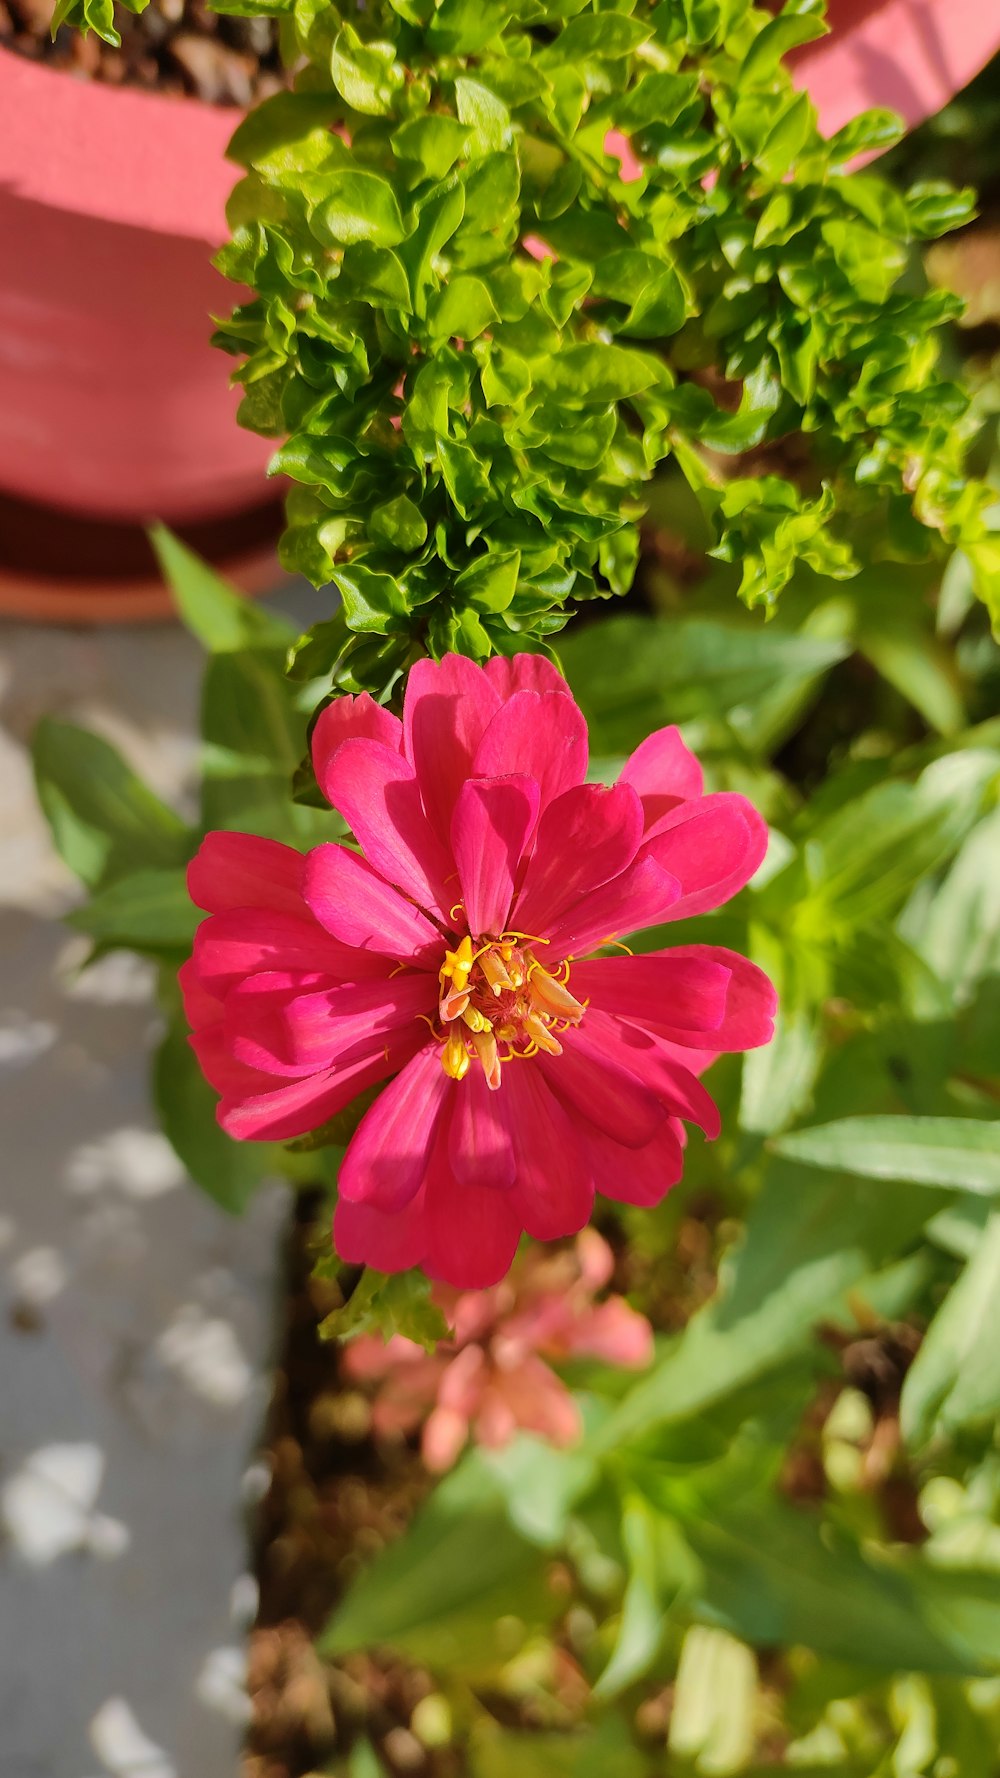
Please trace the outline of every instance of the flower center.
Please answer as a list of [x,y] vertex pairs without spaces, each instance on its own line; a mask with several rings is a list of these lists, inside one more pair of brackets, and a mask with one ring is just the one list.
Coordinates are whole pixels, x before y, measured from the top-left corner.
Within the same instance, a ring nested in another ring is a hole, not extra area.
[[562,1046],[556,1033],[580,1022],[585,1009],[568,991],[569,964],[564,962],[555,973],[544,969],[532,952],[530,935],[505,933],[496,938],[482,937],[476,945],[468,934],[446,956],[439,975],[441,990],[439,1012],[443,1038],[441,1061],[446,1075],[461,1081],[474,1059],[480,1062],[490,1088],[500,1087],[501,1064],[540,1053],[561,1054]]

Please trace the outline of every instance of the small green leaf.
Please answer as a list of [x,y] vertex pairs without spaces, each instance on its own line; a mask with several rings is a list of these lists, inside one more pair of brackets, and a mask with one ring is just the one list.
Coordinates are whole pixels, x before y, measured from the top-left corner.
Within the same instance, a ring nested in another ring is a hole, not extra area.
[[165,1133],[194,1182],[228,1213],[240,1214],[264,1178],[275,1171],[277,1152],[273,1145],[233,1141],[219,1126],[216,1117],[217,1096],[204,1079],[183,1025],[176,1022],[169,1027],[154,1059],[153,1082],[157,1111]]
[[211,652],[224,652],[257,646],[276,646],[293,641],[297,630],[290,622],[247,598],[224,580],[162,524],[154,524],[149,534],[163,573],[174,595],[181,619],[194,636]]
[[329,174],[324,182],[327,195],[312,217],[313,225],[320,239],[342,245],[364,242],[391,248],[404,239],[407,231],[401,215],[395,193],[390,183],[376,174],[367,171],[343,169]]
[[130,949],[154,956],[175,951],[187,952],[202,914],[192,904],[187,892],[185,874],[182,869],[142,870],[120,877],[98,892],[82,907],[71,911],[66,922],[95,940],[101,949]]
[[994,1212],[981,1232],[969,1261],[934,1317],[904,1382],[900,1410],[903,1434],[910,1443],[920,1444],[937,1432],[946,1436],[974,1424],[994,1425],[1000,1410],[1000,1342],[996,1337],[997,1306],[1000,1301],[1000,1213]]
[[39,723],[33,739],[33,761],[39,801],[49,823],[58,852],[70,869],[93,890],[139,869],[183,865],[193,847],[193,837],[182,821],[147,788],[109,743],[87,730],[46,718]]
[[438,1343],[448,1339],[451,1331],[442,1312],[431,1299],[431,1284],[422,1273],[414,1271],[391,1275],[382,1274],[369,1267],[365,1269],[343,1306],[327,1315],[318,1328],[320,1338],[346,1340],[362,1334],[378,1333],[387,1341],[397,1334],[433,1352]]

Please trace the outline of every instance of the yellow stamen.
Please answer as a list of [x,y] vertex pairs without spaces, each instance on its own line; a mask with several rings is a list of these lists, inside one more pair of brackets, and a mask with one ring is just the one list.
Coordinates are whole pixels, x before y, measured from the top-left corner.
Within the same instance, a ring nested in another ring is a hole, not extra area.
[[464,1038],[454,1025],[449,1032],[443,1048],[441,1058],[443,1070],[450,1079],[460,1081],[469,1070],[471,1059]]
[[530,975],[531,1004],[538,1010],[575,1024],[583,1015],[583,1006],[568,990],[565,983],[536,964]]
[[479,1010],[469,1005],[463,1011],[460,1016],[471,1032],[481,1032],[489,1029],[489,1022]]
[[484,1071],[488,1087],[495,1091],[501,1085],[501,1071],[500,1060],[494,1032],[490,1029],[482,1032],[474,1032],[470,1037]]
[[512,990],[516,985],[501,958],[494,949],[486,949],[480,959],[480,967],[494,995],[498,996],[505,990]]
[[554,1056],[562,1053],[562,1046],[541,1018],[536,1013],[531,1013],[524,1019],[524,1028],[528,1033],[532,1042],[539,1048]]

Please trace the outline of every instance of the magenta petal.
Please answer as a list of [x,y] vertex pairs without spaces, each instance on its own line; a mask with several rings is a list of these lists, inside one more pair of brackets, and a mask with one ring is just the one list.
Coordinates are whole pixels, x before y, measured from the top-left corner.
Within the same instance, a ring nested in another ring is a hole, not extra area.
[[333,1070],[295,1080],[271,1092],[248,1096],[242,1091],[224,1094],[217,1111],[218,1122],[228,1134],[239,1140],[286,1140],[318,1129],[360,1094],[398,1068],[407,1058],[401,1043],[395,1054],[387,1055],[384,1049],[338,1066]]
[[734,793],[715,793],[691,804],[680,805],[660,820],[642,851],[678,880],[682,891],[669,917],[680,920],[722,905],[739,891],[756,871],[766,852],[768,837],[767,825],[746,798]]
[[383,1046],[384,1037],[435,1011],[437,982],[425,972],[405,971],[385,980],[340,985],[305,992],[276,975],[258,974],[233,989],[225,1002],[224,1026],[232,1055],[248,1065],[265,1071],[295,1075],[326,1069],[341,1059],[352,1059],[363,1047],[370,1053]]
[[440,1044],[431,1042],[417,1054],[376,1100],[359,1124],[342,1163],[338,1183],[341,1196],[354,1202],[366,1203],[388,1212],[410,1202],[423,1182],[441,1113],[456,1087],[442,1069]]
[[551,1240],[577,1233],[588,1222],[593,1206],[593,1185],[590,1166],[575,1125],[539,1070],[530,1063],[510,1063],[504,1068],[501,1089],[493,1096],[503,1102],[503,1110],[512,1130],[517,1164],[514,1201],[526,1231],[536,1239]]
[[454,1095],[448,1142],[449,1167],[458,1183],[506,1190],[513,1183],[515,1174],[515,1155],[505,1096],[506,1072],[501,1090],[493,1092],[487,1085],[485,1075],[478,1065],[474,1064]]
[[538,692],[554,692],[572,698],[572,694],[566,681],[551,661],[539,654],[522,653],[512,657],[494,656],[486,663],[485,673],[503,701],[507,700],[520,690],[530,690]]
[[712,1048],[719,1049],[718,1035],[726,1010],[731,971],[718,948],[705,946],[630,957],[624,955],[595,959],[574,965],[572,979],[574,995],[607,1014],[623,1018],[684,1043],[698,1045],[702,1037]]
[[539,787],[530,777],[508,776],[499,778],[467,780],[458,795],[452,821],[452,845],[468,926],[472,935],[498,935],[506,929],[518,866],[538,815]]
[[384,1273],[396,1273],[422,1264],[426,1242],[424,1193],[422,1189],[407,1205],[387,1214],[367,1204],[357,1204],[339,1198],[334,1217],[333,1240],[337,1255],[348,1264],[369,1265]]
[[213,831],[205,836],[187,871],[188,892],[197,906],[211,913],[220,913],[231,909],[263,908],[303,917],[302,885],[305,860],[299,852],[274,840],[229,831]]
[[278,970],[323,973],[345,981],[387,975],[392,967],[386,958],[354,950],[335,939],[307,914],[304,906],[301,920],[286,914],[258,909],[234,910],[214,916],[202,923],[195,935],[193,952],[197,973],[204,987],[221,997],[229,987],[254,972]]
[[572,699],[556,692],[539,693],[525,690],[515,692],[492,719],[475,753],[471,769],[474,776],[491,777],[523,772],[539,783],[542,808],[566,790],[585,780],[588,757],[588,741],[585,717]]
[[449,843],[452,814],[461,785],[470,774],[473,757],[484,731],[500,707],[500,698],[483,669],[464,656],[448,654],[439,663],[426,659],[417,661],[409,672],[404,700],[404,750],[417,775],[427,816],[443,844]]
[[376,703],[366,691],[355,697],[348,695],[338,697],[322,711],[316,721],[311,738],[311,754],[317,782],[329,801],[333,801],[328,784],[329,767],[339,747],[350,739],[368,739],[377,741],[397,752],[401,751],[403,731],[400,719]]
[[667,919],[679,893],[679,883],[643,852],[618,876],[598,888],[557,917],[546,933],[550,946],[546,956],[554,958],[583,954]]
[[600,1039],[610,1021],[604,1020],[598,1029],[597,1018],[586,1015],[582,1025],[561,1034],[563,1052],[560,1056],[539,1055],[533,1063],[544,1075],[547,1084],[571,1114],[582,1114],[625,1145],[638,1147],[650,1140],[666,1113],[656,1093],[619,1056],[626,1051],[619,1039],[609,1046]]
[[663,815],[682,801],[701,797],[703,788],[703,776],[700,764],[684,743],[677,728],[670,726],[657,731],[645,739],[624,764],[619,781],[631,784],[642,800],[647,830]]
[[219,1019],[222,1005],[220,996],[213,993],[202,981],[195,957],[191,955],[178,970],[178,984],[181,990],[185,1017],[189,1026],[196,1030]]
[[683,1144],[675,1120],[667,1118],[649,1143],[638,1149],[627,1148],[593,1126],[580,1131],[597,1192],[616,1201],[646,1207],[659,1203],[669,1189],[680,1180],[683,1170]]
[[628,784],[611,787],[595,784],[575,785],[543,809],[524,880],[516,901],[513,923],[521,930],[547,936],[552,920],[627,868],[635,856],[643,833],[642,807],[636,794]]
[[453,898],[446,882],[454,866],[424,814],[417,780],[412,766],[403,757],[377,741],[349,740],[338,749],[328,772],[330,800],[348,823],[368,861],[381,876],[413,898],[420,906],[446,913]]
[[460,1289],[484,1289],[496,1284],[509,1270],[521,1233],[521,1225],[512,1205],[512,1192],[456,1181],[448,1162],[446,1142],[440,1136],[429,1167],[426,1190],[426,1252],[423,1267],[430,1277]]
[[[723,1016],[718,1027],[707,1031],[707,1047],[718,1053],[746,1050],[764,1045],[773,1038],[774,1019],[777,1008],[777,994],[771,982],[759,967],[738,953],[720,946],[708,945],[677,946],[662,955],[662,960],[704,962],[725,967],[729,973]],[[677,1042],[694,1046],[695,1038],[677,1034]],[[656,964],[660,960],[660,954],[633,960]]]
[[[678,1061],[672,1043],[591,1007],[587,1012],[585,1024],[595,1051],[639,1079],[672,1115],[698,1124],[710,1139],[717,1137],[721,1126],[718,1110],[707,1091],[688,1067]],[[605,1118],[599,1118],[582,1106],[583,1114],[628,1146],[629,1134],[612,1129]],[[648,1138],[643,1136],[634,1146],[640,1146]]]
[[324,928],[342,943],[396,959],[422,962],[432,967],[443,958],[442,934],[421,911],[396,890],[367,861],[344,846],[326,842],[308,855],[304,889],[305,899],[312,913]]

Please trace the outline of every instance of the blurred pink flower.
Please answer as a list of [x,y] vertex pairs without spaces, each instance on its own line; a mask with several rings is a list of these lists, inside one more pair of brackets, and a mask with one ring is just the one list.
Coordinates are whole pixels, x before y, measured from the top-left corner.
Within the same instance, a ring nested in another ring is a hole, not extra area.
[[344,1349],[344,1373],[354,1381],[376,1384],[372,1421],[380,1435],[407,1434],[423,1426],[421,1449],[426,1468],[437,1474],[451,1468],[469,1439],[494,1450],[507,1444],[519,1430],[530,1431],[559,1447],[574,1444],[582,1431],[577,1403],[548,1362],[588,1356],[620,1368],[637,1369],[649,1364],[654,1348],[649,1322],[618,1295],[596,1304],[593,1296],[609,1282],[613,1266],[612,1252],[598,1232],[589,1227],[578,1236],[572,1248],[546,1253],[534,1248],[523,1253],[506,1279],[492,1289],[461,1294],[439,1284],[433,1294],[455,1332],[432,1353],[398,1335],[384,1343],[378,1335],[359,1337]]
[[703,795],[701,769],[673,727],[652,734],[626,762],[615,786],[586,782],[588,743],[585,719],[556,668],[538,655],[523,655],[478,666],[461,656],[419,661],[410,671],[401,720],[366,696],[338,698],[321,713],[312,738],[317,781],[362,848],[324,843],[305,856],[267,839],[227,832],[209,834],[188,870],[191,897],[209,912],[180,976],[195,1049],[207,1078],[220,1094],[219,1123],[235,1138],[281,1141],[317,1129],[367,1089],[395,1075],[360,1122],[341,1165],[334,1240],[342,1258],[390,1272],[416,1267],[460,1289],[489,1287],[507,1272],[523,1230],[543,1241],[575,1234],[590,1218],[595,1189],[623,1202],[654,1204],[682,1174],[683,1119],[717,1136],[719,1112],[697,1077],[716,1055],[769,1041],[776,996],[760,969],[728,948],[693,943],[643,955],[593,956],[640,928],[700,913],[730,899],[750,878],[766,850],[766,824],[740,794]]

